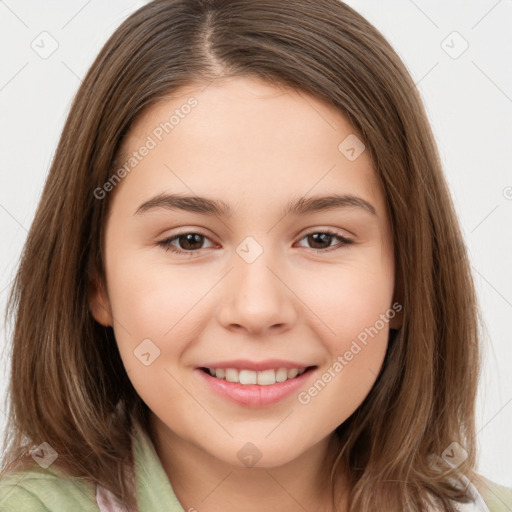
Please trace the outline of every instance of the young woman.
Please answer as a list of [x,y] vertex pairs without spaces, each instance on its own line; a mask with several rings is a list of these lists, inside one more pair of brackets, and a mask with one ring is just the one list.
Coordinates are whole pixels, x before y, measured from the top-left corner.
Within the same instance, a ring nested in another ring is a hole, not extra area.
[[0,510],[169,511],[339,511],[506,510],[512,506],[512,493],[477,474],[474,411],[479,363],[475,294],[459,228],[427,119],[415,86],[399,58],[378,31],[352,9],[337,0],[154,0],[127,19],[106,43],[80,87],[69,115],[27,242],[11,298],[14,321],[9,432],[0,488]]

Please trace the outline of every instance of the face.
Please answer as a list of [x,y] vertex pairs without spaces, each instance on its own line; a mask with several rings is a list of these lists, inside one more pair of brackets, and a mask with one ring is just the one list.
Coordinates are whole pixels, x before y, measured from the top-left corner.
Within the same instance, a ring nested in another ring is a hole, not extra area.
[[[385,201],[369,156],[346,119],[328,105],[308,95],[247,78],[233,78],[221,83],[184,88],[152,108],[134,124],[123,146],[119,176],[123,179],[104,188],[111,196],[104,243],[106,283],[91,293],[91,311],[98,322],[113,326],[121,356],[131,382],[158,422],[175,435],[219,460],[242,467],[244,452],[252,442],[262,458],[258,465],[270,467],[291,461],[326,438],[356,410],[373,386],[385,356],[390,327],[396,326],[398,309],[393,307],[394,275],[393,249]],[[224,368],[226,380],[209,375],[201,368]],[[308,369],[296,377],[270,385],[275,374],[278,380],[295,374],[291,368]],[[236,377],[256,384],[235,383]]]

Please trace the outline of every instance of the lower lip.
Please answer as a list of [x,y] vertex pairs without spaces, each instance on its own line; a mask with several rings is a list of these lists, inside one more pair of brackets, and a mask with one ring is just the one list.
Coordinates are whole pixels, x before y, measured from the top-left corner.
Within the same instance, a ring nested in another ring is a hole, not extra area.
[[198,368],[195,371],[199,373],[206,384],[214,391],[220,395],[238,404],[251,407],[262,407],[274,404],[296,392],[305,382],[315,370],[317,368],[313,366],[300,375],[292,379],[270,385],[244,384],[229,382],[223,379],[217,378]]

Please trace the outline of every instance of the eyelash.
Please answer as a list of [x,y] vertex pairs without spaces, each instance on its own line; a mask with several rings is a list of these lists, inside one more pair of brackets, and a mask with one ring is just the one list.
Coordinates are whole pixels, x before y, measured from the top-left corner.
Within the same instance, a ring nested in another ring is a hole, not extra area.
[[[157,245],[162,247],[166,251],[190,257],[201,250],[201,249],[190,251],[179,249],[172,245],[171,242],[178,239],[183,236],[190,234],[194,234],[199,235],[204,238],[209,239],[207,236],[195,231],[190,231],[177,234],[158,242]],[[341,241],[340,247],[336,248],[336,246],[325,249],[318,249],[310,248],[310,250],[318,254],[323,253],[344,249],[349,245],[354,243],[354,240],[349,239],[337,232],[329,229],[323,229],[325,230],[314,231],[304,234],[300,240],[302,240],[307,237],[314,234],[325,234],[337,238]]]

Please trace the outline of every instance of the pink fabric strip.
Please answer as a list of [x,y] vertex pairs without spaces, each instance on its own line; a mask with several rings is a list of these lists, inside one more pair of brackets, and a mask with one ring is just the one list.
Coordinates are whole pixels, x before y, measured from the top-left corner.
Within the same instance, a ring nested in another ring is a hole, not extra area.
[[[128,512],[128,509],[121,503],[119,501],[113,493],[100,485],[96,485],[96,499],[100,512]],[[133,467],[130,472],[130,477],[133,487],[136,492],[136,480]]]
[[97,485],[96,490],[96,499],[100,512],[127,512],[127,510],[124,506],[120,504],[116,497],[110,491],[99,485]]

